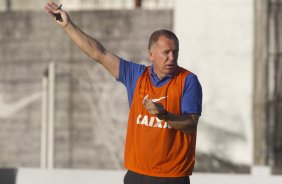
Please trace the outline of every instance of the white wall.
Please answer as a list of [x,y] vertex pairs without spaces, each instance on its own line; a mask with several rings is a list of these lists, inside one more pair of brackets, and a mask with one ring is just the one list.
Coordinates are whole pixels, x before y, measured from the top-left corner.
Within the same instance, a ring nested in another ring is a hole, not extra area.
[[[18,170],[17,184],[114,184],[123,184],[123,178],[126,172],[127,171],[115,170],[65,170],[48,170],[32,169],[22,168]],[[195,173],[190,178],[191,184],[204,184],[208,183],[225,184],[239,184],[237,183],[246,184],[280,184],[282,180],[282,176],[258,175],[243,175],[221,174]]]
[[[134,0],[54,0],[52,1],[59,4],[63,4],[63,9],[68,10],[84,10],[107,9],[132,9],[135,7]],[[2,11],[6,11],[7,9],[7,2],[10,1],[11,9],[14,11],[19,11],[17,10],[24,11],[30,10],[33,11],[42,11],[45,4],[47,2],[53,0],[1,0],[0,3],[0,12]],[[142,8],[148,9],[163,8],[165,9],[170,8],[173,6],[173,0],[163,0],[159,1],[153,0],[143,0],[142,3]]]
[[197,75],[202,85],[203,91],[203,111],[198,131],[198,136],[197,151],[216,155],[222,158],[238,163],[252,164],[252,118],[251,114],[252,96],[252,70],[253,28],[253,0],[177,0],[175,6],[175,17],[174,21],[175,25],[174,29],[180,40],[180,49],[179,64],[189,69]]

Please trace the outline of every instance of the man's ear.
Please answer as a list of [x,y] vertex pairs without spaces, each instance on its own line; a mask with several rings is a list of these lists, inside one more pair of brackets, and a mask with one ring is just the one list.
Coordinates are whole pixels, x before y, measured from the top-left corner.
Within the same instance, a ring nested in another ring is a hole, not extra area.
[[152,49],[148,49],[148,55],[151,61],[152,59],[153,61],[153,53]]

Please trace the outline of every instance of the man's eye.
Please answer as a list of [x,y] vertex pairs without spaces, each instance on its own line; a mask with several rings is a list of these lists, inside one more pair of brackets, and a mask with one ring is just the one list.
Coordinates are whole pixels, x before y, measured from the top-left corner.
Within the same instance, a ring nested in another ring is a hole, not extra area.
[[164,55],[168,55],[170,53],[168,52],[163,52]]

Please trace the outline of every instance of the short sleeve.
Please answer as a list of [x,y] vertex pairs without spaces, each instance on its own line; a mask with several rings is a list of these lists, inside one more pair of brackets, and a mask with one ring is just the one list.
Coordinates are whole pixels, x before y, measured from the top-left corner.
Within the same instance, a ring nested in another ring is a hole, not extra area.
[[119,72],[119,74],[117,80],[118,81],[124,84],[127,90],[129,106],[131,105],[132,100],[138,78],[141,76],[144,71],[145,71],[146,67],[145,65],[139,64],[129,61],[123,60],[125,59],[120,59]]
[[196,114],[201,115],[202,111],[202,88],[200,83],[196,75],[192,73],[190,73],[186,78],[183,91],[181,105],[182,113],[185,114]]

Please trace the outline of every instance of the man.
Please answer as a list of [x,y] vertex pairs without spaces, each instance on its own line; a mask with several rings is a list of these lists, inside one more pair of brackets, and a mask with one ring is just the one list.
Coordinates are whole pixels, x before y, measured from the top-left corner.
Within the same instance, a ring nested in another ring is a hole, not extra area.
[[150,66],[146,66],[127,61],[115,55],[108,51],[95,39],[86,34],[73,23],[66,12],[60,9],[56,3],[47,3],[45,7],[45,11],[50,14],[53,18],[65,31],[79,48],[90,57],[104,66],[115,78],[126,86],[130,108],[125,149],[124,166],[128,171],[124,179],[124,184],[149,184],[158,183],[162,184],[170,183],[185,184],[189,183],[189,177],[192,173],[195,161],[195,156],[196,134],[198,121],[201,114],[202,93],[201,86],[197,78],[193,73],[178,66],[177,62],[178,58],[179,45],[178,40],[174,33],[167,30],[159,30],[154,32],[151,36],[149,42],[148,53],[149,57],[153,64]]

